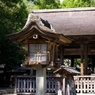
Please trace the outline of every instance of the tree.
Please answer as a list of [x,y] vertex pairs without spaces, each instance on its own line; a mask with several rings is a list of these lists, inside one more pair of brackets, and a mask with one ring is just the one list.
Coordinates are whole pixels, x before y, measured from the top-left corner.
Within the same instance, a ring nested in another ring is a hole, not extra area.
[[[0,0],[0,64],[5,64],[4,72],[3,77],[0,77],[3,78],[4,77],[4,79],[1,80],[4,80],[3,86],[4,85],[9,83],[8,77],[10,77],[6,75],[8,75],[7,72],[12,70],[13,69],[17,66],[21,66],[19,65],[22,64],[25,58],[25,52],[23,48],[22,49],[21,45],[8,39],[6,36],[8,34],[10,34],[21,30],[21,29],[24,25],[27,19],[28,13],[27,7],[26,6],[24,2],[22,1],[24,0]],[[6,80],[5,78],[6,77]]]
[[13,42],[8,39],[4,36],[0,36],[0,64],[6,64],[6,67],[9,67],[5,69],[8,70],[10,70],[17,66],[19,66],[24,60],[24,53],[25,55],[24,49],[23,49],[19,46],[21,45],[15,42]]
[[6,74],[6,72],[10,70],[11,71],[14,67],[19,66],[20,66],[20,64],[24,61],[25,55],[25,53],[22,47],[18,43],[10,41],[6,36],[8,34],[10,34],[21,30],[21,29],[24,25],[27,19],[28,13],[27,7],[26,6],[24,2],[22,1],[24,0],[0,0],[0,64],[5,64],[5,67],[4,74]]
[[[1,53],[0,57],[3,57],[1,58],[0,59],[0,64],[5,63],[5,64],[10,63],[10,64],[13,63],[12,60],[8,60],[12,58],[7,58],[9,57],[14,57],[15,63],[22,63],[17,61],[16,62],[16,57],[17,59],[16,55],[12,56],[8,56],[8,54],[10,55],[9,51],[11,51],[11,54],[19,52],[14,50],[15,49],[17,48],[21,48],[17,46],[19,45],[18,44],[14,44],[13,42],[13,45],[11,41],[7,39],[6,35],[9,34],[16,32],[21,30],[21,29],[24,25],[26,21],[28,15],[28,11],[27,11],[25,3],[24,4],[23,0],[1,0],[0,3],[0,55]],[[14,49],[12,47],[14,46]],[[13,53],[12,51],[13,49]],[[6,59],[6,63],[5,61]]]
[[[94,7],[95,5],[95,0],[30,0],[32,3],[32,8],[37,9],[51,9],[64,8],[70,8],[83,7]],[[33,5],[34,5],[34,6],[33,7]]]
[[59,4],[60,6],[60,0],[32,0],[34,3],[34,9],[55,9],[60,8]]
[[7,34],[19,31],[20,29],[21,31],[21,29],[24,25],[25,24],[28,13],[27,9],[26,11],[26,6],[24,2],[22,1],[24,0],[1,0],[0,3],[0,33]]
[[63,0],[62,4],[61,2],[61,7],[64,8],[69,8],[82,7],[94,7],[95,5],[95,1],[93,0]]

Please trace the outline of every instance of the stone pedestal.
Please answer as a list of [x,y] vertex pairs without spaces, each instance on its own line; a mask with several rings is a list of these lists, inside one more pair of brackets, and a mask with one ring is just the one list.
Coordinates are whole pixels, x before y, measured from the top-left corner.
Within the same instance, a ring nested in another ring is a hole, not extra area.
[[38,65],[36,69],[36,95],[45,95],[46,91],[46,68],[44,67],[41,66],[43,65]]

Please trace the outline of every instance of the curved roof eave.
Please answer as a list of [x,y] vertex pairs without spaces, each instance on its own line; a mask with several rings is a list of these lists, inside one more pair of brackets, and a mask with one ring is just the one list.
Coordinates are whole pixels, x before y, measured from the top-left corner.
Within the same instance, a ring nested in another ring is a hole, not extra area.
[[[32,32],[31,29],[37,29],[35,30],[40,31],[38,32],[49,37],[51,37],[57,39],[58,39],[59,42],[67,43],[71,43],[71,40],[67,38],[61,34],[57,33],[43,25],[44,24],[41,24],[39,19],[28,19],[31,17],[29,16],[27,21],[25,25],[21,31],[19,32],[8,35],[7,35],[10,39],[14,40],[21,39],[21,37],[22,37],[28,34],[28,35]],[[30,32],[30,33],[29,34],[29,32]]]

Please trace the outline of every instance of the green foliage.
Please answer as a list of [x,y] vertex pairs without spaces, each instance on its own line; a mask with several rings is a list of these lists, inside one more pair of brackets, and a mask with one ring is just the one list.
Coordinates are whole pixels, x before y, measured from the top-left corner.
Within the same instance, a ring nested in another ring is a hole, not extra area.
[[23,0],[26,5],[28,12],[31,13],[33,9],[34,6],[33,1],[29,1],[31,0],[27,1],[29,0]]
[[20,65],[24,60],[25,55],[24,57],[25,53],[24,51],[20,46],[20,45],[15,42],[13,42],[8,39],[4,36],[1,36],[0,34],[0,64],[6,64],[6,67],[8,67],[4,69],[9,70],[10,70],[15,67],[17,66],[21,66]]
[[0,64],[6,64],[6,70],[12,69],[14,67],[21,64],[23,62],[24,58],[24,52],[23,50],[18,44],[11,41],[7,39],[6,35],[9,34],[16,32],[21,30],[21,29],[24,25],[27,19],[28,13],[27,8],[24,2],[22,1],[24,0],[0,0]]
[[0,33],[7,34],[15,32],[21,30],[21,29],[24,25],[25,24],[28,13],[27,9],[26,11],[26,6],[22,0],[1,0],[0,3]]
[[4,71],[3,69],[4,73],[2,74],[2,78],[1,76],[0,80],[4,80],[2,81],[1,82],[0,86],[5,86],[3,87],[7,86],[7,88],[10,84],[10,75],[11,77],[10,73],[7,72],[12,71],[12,69],[14,69],[16,67],[21,65],[21,62],[22,64],[25,58],[25,52],[21,47],[20,45],[16,43],[11,41],[8,39],[7,39],[5,35],[0,35],[0,64],[5,64]]
[[60,8],[60,0],[32,0],[34,3],[34,9],[55,9]]
[[63,0],[62,4],[61,2],[61,7],[64,8],[69,8],[82,7],[94,7],[95,5],[95,4],[94,0]]
[[[63,0],[63,1],[61,4],[60,0],[30,0],[32,3],[32,8],[37,9],[51,9],[64,8],[69,8],[82,7],[95,7],[95,0]],[[33,5],[34,3],[34,7]]]

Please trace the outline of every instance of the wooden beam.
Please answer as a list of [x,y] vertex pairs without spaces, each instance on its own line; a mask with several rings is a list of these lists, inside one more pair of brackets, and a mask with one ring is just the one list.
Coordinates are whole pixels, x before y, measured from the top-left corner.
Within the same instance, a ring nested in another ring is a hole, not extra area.
[[[81,49],[79,48],[75,48],[71,49],[73,48],[70,49],[64,48],[64,55],[80,55],[81,51]],[[86,54],[91,55],[95,55],[95,47],[94,49],[92,48],[88,48],[87,52],[89,52]]]

